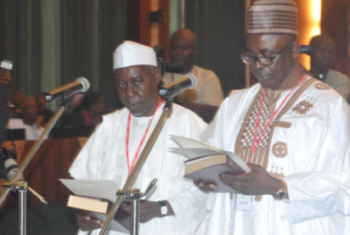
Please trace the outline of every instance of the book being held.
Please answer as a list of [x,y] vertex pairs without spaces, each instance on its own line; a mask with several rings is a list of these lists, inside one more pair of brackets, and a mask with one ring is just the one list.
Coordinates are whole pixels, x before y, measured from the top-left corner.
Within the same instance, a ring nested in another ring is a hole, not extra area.
[[222,150],[208,144],[190,138],[175,136],[171,136],[171,139],[181,147],[179,148],[170,148],[171,151],[187,158],[185,162],[185,170],[184,177],[196,181],[202,181],[208,183],[213,183],[217,185],[215,192],[222,193],[220,192],[236,193],[236,191],[230,187],[225,185],[219,180],[218,175],[225,173],[236,175],[247,173],[249,173],[251,170],[239,156],[234,153],[228,151]]
[[[70,195],[67,202],[68,207],[82,210],[89,211],[91,216],[96,219],[103,221],[107,218],[107,213],[111,205],[117,198],[116,193],[120,187],[115,184],[112,180],[85,180],[63,179],[59,180],[71,191],[76,195]],[[120,209],[117,213],[115,219],[111,223],[109,229],[116,231],[125,233],[129,233],[131,223],[131,219],[126,212]]]

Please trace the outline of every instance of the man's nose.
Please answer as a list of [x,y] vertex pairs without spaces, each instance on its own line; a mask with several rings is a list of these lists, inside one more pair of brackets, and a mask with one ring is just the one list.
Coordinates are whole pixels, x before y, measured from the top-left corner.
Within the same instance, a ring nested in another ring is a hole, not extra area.
[[324,54],[324,56],[329,58],[330,56],[331,58],[331,53],[328,51],[327,50]]
[[177,47],[176,50],[176,54],[181,54],[179,55],[183,54],[184,50],[183,51],[182,47]]
[[131,85],[127,85],[127,87],[126,92],[127,96],[134,96],[135,94],[135,90],[133,86]]
[[263,68],[264,67],[261,63],[257,57],[255,61],[252,66],[252,67],[254,70]]

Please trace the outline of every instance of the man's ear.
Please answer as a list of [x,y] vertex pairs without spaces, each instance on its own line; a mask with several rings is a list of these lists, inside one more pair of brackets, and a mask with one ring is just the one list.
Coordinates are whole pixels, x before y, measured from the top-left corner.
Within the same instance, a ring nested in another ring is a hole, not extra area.
[[298,42],[296,39],[294,43],[293,41],[292,47],[293,45],[292,52],[293,58],[297,58],[299,54],[300,46],[299,42]]
[[161,80],[162,79],[160,69],[159,67],[155,67],[154,74],[156,80],[156,84],[160,84],[159,83]]

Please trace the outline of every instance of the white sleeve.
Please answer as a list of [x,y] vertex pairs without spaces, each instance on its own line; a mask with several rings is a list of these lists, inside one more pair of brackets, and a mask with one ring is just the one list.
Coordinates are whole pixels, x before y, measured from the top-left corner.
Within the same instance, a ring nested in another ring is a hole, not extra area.
[[338,102],[328,126],[326,134],[319,146],[319,148],[308,164],[309,165],[305,171],[287,176],[285,180],[288,186],[289,200],[285,203],[286,214],[291,223],[296,223],[337,213],[341,213],[344,215],[350,215],[350,136],[349,129],[350,120],[349,107],[343,102]]
[[226,116],[228,103],[229,103],[229,99],[227,97],[222,103],[219,108],[214,118],[214,119],[209,125],[202,133],[200,136],[201,141],[204,141],[209,143],[209,144],[219,148],[223,148],[224,136],[223,138],[225,132],[224,131],[225,126],[221,124],[225,121]]
[[[180,159],[179,164],[179,170],[176,175],[172,184],[172,188],[170,193],[171,197],[163,200],[168,200],[176,216],[171,216],[162,218],[162,223],[168,223],[169,230],[171,233],[166,234],[182,234],[186,235],[190,234],[194,234],[206,216],[206,211],[205,206],[207,198],[207,194],[200,191],[198,187],[195,186],[192,180],[185,179],[183,176],[184,170],[184,165],[180,156],[170,156],[176,154],[169,154],[169,157],[176,157]],[[187,119],[187,129],[183,135],[189,138],[198,139],[199,135],[204,129],[206,125],[199,117],[194,114],[191,114],[192,118]]]
[[339,173],[333,172],[326,172],[322,173],[307,173],[297,174],[286,177],[286,181],[288,185],[289,201],[287,205],[286,213],[290,222],[293,223],[297,223],[312,219],[328,216],[340,212],[345,215],[350,215],[350,178],[348,173],[340,172]]
[[[185,184],[182,188],[182,192],[173,197],[167,199],[174,211],[177,223],[172,224],[172,229],[175,234],[193,234],[198,228],[203,221],[205,217],[206,213],[205,205],[207,198],[207,194],[203,193],[196,187],[192,181]],[[181,181],[184,181],[183,176],[182,177]]]
[[90,178],[88,171],[88,166],[91,149],[93,145],[94,139],[96,139],[100,129],[101,125],[96,128],[95,132],[91,135],[89,139],[80,151],[76,158],[75,159],[69,170],[70,175],[75,179],[82,180],[89,180]]

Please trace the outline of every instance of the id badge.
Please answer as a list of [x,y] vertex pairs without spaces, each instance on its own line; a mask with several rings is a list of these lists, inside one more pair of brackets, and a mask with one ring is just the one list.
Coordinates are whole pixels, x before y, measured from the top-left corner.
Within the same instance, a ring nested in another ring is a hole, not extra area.
[[236,210],[243,211],[251,212],[252,210],[252,203],[253,205],[252,199],[253,197],[249,195],[247,195],[237,194],[236,199]]

